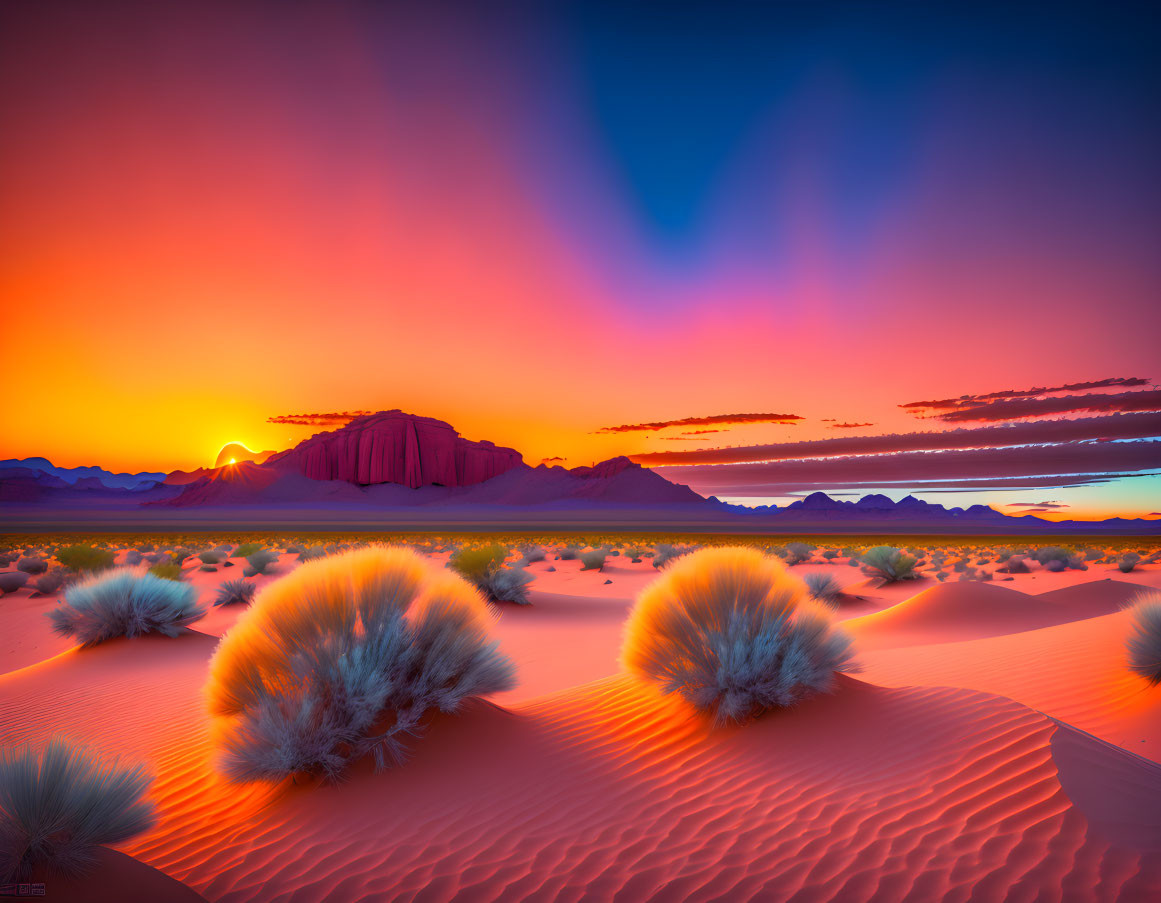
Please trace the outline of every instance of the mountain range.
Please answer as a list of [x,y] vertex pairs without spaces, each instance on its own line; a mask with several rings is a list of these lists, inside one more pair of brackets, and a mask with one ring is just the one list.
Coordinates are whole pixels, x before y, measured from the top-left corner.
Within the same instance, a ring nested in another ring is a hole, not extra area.
[[770,532],[1089,533],[1156,534],[1159,522],[1116,518],[1102,521],[1047,521],[1031,515],[1009,516],[983,505],[950,508],[909,496],[897,502],[879,493],[844,502],[819,491],[785,506],[743,507],[703,496],[621,456],[589,467],[529,466],[515,449],[464,439],[446,422],[390,410],[361,417],[338,429],[317,433],[289,450],[269,455],[263,463],[246,461],[188,472],[117,474],[98,467],[59,468],[42,458],[0,460],[0,497],[10,529],[76,526],[203,526],[237,524],[293,527],[383,526],[486,526],[651,528]]

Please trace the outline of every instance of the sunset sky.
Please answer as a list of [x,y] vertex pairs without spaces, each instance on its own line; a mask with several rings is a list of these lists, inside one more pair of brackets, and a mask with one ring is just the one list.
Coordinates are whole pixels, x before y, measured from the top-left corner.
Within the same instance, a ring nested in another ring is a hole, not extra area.
[[[210,465],[225,442],[278,450],[342,421],[295,416],[397,408],[450,421],[464,436],[516,447],[530,463],[558,456],[570,467],[626,453],[699,490],[751,504],[785,500],[816,488],[857,496],[871,490],[1066,518],[1161,512],[1161,406],[1161,71],[1156,14],[1142,5],[959,4],[750,4],[207,2],[37,2],[0,5],[0,376],[5,398],[0,458],[42,455],[59,465],[157,471]],[[731,446],[713,458],[661,456]],[[853,446],[783,446],[843,437]]]

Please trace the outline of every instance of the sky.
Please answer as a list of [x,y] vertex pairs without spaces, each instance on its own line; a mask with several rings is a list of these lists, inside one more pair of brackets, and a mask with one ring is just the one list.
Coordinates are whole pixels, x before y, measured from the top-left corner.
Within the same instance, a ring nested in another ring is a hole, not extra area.
[[[449,421],[466,437],[516,447],[531,464],[552,458],[571,467],[625,454],[701,491],[749,504],[780,503],[815,489],[857,495],[873,491],[1069,518],[1161,512],[1156,386],[1161,379],[1161,116],[1157,14],[1143,4],[675,3],[70,2],[0,5],[0,381],[6,394],[0,457],[45,456],[58,465],[157,471],[211,465],[226,442],[277,450],[345,421],[329,415],[396,408]],[[799,445],[838,437],[881,440],[873,449]],[[657,454],[732,448],[709,463]],[[1027,427],[1075,420],[1066,440]],[[967,396],[978,401],[933,409],[908,405]],[[954,436],[911,451],[916,433]],[[998,425],[1025,432],[971,434]]]

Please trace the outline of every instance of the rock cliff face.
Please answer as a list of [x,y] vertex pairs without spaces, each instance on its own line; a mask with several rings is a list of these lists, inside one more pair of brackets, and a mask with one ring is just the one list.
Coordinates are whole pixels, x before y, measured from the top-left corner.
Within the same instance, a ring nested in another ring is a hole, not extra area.
[[316,480],[340,480],[362,485],[397,483],[413,488],[432,485],[455,486],[473,485],[523,465],[522,456],[512,448],[498,447],[487,441],[474,442],[464,439],[446,422],[393,410],[359,417],[340,429],[316,434],[289,450],[270,457],[266,463],[281,470],[298,473]]

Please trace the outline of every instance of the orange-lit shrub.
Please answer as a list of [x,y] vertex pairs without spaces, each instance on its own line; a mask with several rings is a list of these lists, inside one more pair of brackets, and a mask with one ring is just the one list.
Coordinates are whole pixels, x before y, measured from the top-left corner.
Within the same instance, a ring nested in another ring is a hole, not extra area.
[[350,762],[370,753],[380,768],[403,760],[403,737],[418,732],[425,714],[434,710],[454,713],[465,699],[510,688],[514,669],[488,638],[489,613],[483,596],[460,577],[430,568],[417,554],[405,548],[374,546],[307,562],[292,574],[266,586],[222,641],[211,663],[207,694],[210,712],[219,721],[223,771],[235,780],[276,779],[302,772],[335,778]]
[[679,559],[641,593],[627,623],[622,659],[628,670],[658,684],[664,693],[676,693],[718,721],[744,721],[768,709],[791,705],[808,696],[832,688],[835,671],[852,670],[849,638],[834,628],[828,616],[808,599],[805,587],[776,560],[748,547],[707,548]]

